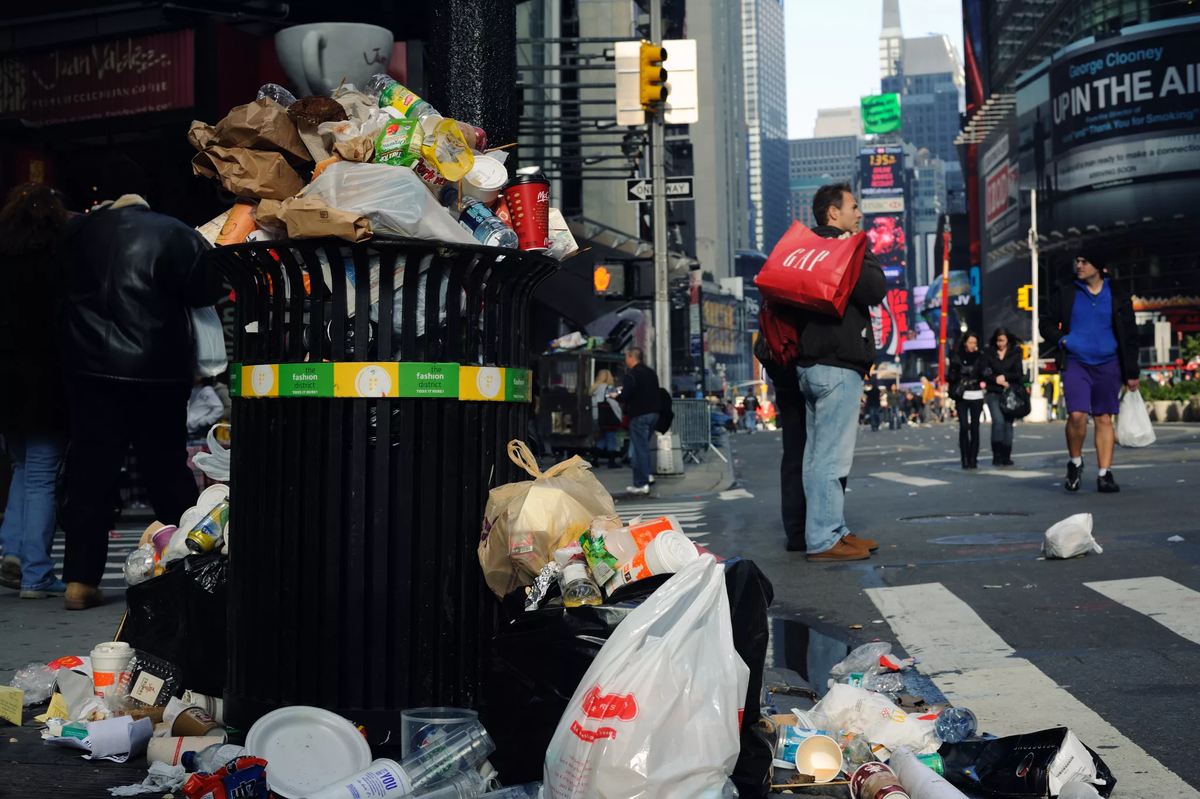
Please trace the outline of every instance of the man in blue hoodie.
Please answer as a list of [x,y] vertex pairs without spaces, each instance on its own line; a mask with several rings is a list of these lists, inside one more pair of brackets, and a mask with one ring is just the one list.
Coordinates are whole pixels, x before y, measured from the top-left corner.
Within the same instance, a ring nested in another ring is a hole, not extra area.
[[1079,491],[1083,470],[1082,450],[1087,431],[1087,417],[1091,413],[1095,424],[1095,444],[1098,468],[1097,487],[1101,493],[1115,493],[1120,491],[1111,470],[1115,439],[1112,416],[1119,412],[1119,394],[1123,381],[1128,391],[1138,391],[1139,378],[1137,330],[1131,295],[1108,280],[1103,258],[1091,251],[1081,253],[1075,258],[1074,279],[1061,285],[1040,322],[1040,330],[1046,342],[1058,347],[1057,359],[1069,415],[1066,430],[1069,457],[1065,486],[1068,491]]

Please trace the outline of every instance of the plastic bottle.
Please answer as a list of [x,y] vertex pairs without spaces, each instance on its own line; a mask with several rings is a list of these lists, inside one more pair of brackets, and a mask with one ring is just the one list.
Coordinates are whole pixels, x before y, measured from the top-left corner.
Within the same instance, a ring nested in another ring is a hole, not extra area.
[[570,546],[557,550],[554,554],[555,560],[563,567],[558,579],[565,607],[579,607],[585,605],[600,605],[604,602],[599,588],[589,571],[587,561],[579,544],[575,543]]
[[241,746],[217,742],[200,751],[183,753],[180,762],[188,772],[214,773],[232,760],[246,755],[246,749]]
[[457,188],[449,187],[444,190],[441,200],[454,213],[458,213],[459,224],[470,233],[483,245],[515,249],[519,246],[517,234],[500,220],[485,204],[472,197],[461,196]]
[[476,770],[472,769],[455,774],[449,779],[432,785],[426,790],[419,790],[412,795],[431,799],[475,799],[483,794],[486,790],[486,783]]
[[261,86],[257,94],[256,99],[260,99],[267,97],[275,101],[286,108],[291,106],[296,100],[295,96],[287,89],[277,84],[272,83],[268,83]]
[[974,736],[977,730],[977,720],[975,714],[965,707],[953,707],[943,710],[938,716],[935,723],[935,733],[942,742],[949,743],[960,743]]
[[407,118],[420,121],[423,129],[430,133],[443,119],[442,115],[426,101],[385,73],[378,73],[368,80],[363,93],[378,99],[379,107],[393,106]]
[[527,784],[509,787],[496,791],[490,793],[484,794],[484,799],[535,799],[539,796],[542,785],[542,782],[533,782]]

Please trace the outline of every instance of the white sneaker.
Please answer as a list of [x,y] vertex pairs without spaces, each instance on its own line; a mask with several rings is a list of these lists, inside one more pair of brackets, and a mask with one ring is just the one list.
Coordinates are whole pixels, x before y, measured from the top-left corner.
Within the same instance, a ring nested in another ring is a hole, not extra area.
[[632,486],[626,487],[626,492],[630,494],[648,494],[650,489],[648,484],[645,486],[640,488]]
[[654,475],[650,475],[649,474],[648,479],[649,484],[653,484],[655,483],[655,479]]

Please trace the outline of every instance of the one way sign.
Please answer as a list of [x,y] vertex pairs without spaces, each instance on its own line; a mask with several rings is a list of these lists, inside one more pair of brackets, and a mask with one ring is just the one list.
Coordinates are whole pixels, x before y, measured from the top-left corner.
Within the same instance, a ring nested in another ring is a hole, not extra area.
[[[672,201],[694,201],[693,176],[666,177],[666,190],[667,198]],[[636,179],[627,179],[627,202],[634,203],[647,202],[651,199],[653,188],[651,179],[634,178]]]

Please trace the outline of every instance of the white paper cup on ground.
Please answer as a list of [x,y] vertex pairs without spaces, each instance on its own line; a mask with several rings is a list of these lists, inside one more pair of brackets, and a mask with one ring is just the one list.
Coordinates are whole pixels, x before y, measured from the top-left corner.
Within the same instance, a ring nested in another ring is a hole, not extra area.
[[[95,646],[90,654],[93,676],[94,693],[104,698],[106,704],[112,709],[116,709],[119,700],[123,674],[128,671],[134,652],[133,648],[126,642],[105,642]],[[128,683],[127,675],[124,682]]]
[[795,764],[799,773],[812,776],[817,784],[833,781],[841,771],[843,766],[843,751],[835,740],[825,735],[813,735],[801,742],[796,751]]
[[491,204],[497,197],[508,179],[507,171],[503,164],[492,158],[484,156],[475,158],[473,167],[462,180],[462,190],[465,194],[476,198],[487,204]]

